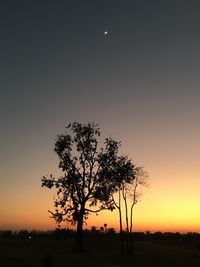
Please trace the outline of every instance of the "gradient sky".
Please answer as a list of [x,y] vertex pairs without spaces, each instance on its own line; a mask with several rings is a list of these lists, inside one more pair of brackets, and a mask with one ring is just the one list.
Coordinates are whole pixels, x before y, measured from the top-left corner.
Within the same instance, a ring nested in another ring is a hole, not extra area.
[[[135,209],[135,230],[200,231],[200,75],[200,2],[196,0],[157,0],[104,0],[28,1],[2,0],[0,6],[0,117],[1,121],[0,144],[0,228],[7,229],[51,229],[55,227],[54,221],[50,219],[47,210],[53,207],[53,192],[41,187],[40,177],[49,173],[58,174],[58,158],[53,152],[54,139],[58,133],[64,133],[66,124],[75,120],[81,122],[99,122],[104,137],[111,136],[122,141],[122,151],[148,171],[150,178],[150,188],[146,190],[141,202]],[[106,224],[116,227],[119,219],[112,213],[103,213],[93,217],[88,221],[88,226]],[[103,34],[108,30],[108,35]]]

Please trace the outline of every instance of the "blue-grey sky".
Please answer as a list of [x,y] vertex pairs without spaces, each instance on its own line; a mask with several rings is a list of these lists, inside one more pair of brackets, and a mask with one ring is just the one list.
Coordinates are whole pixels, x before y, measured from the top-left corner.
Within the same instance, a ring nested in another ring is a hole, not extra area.
[[[0,162],[0,177],[1,181],[0,194],[0,212],[3,216],[2,227],[20,227],[21,223],[19,218],[16,223],[11,223],[12,219],[23,214],[23,204],[27,201],[27,209],[35,210],[34,216],[37,217],[36,207],[40,206],[46,217],[47,204],[51,197],[43,205],[43,198],[47,199],[46,191],[40,188],[40,176],[56,170],[57,158],[52,152],[55,135],[63,132],[68,122],[76,120],[83,122],[94,121],[99,123],[103,133],[121,140],[123,145],[123,151],[149,171],[153,187],[149,193],[149,198],[168,180],[168,186],[180,188],[182,180],[198,181],[200,170],[198,166],[200,149],[199,137],[200,131],[200,88],[200,2],[196,0],[165,0],[161,1],[147,0],[116,0],[26,1],[2,0],[0,6],[0,112],[1,126],[0,145],[1,149]],[[11,213],[13,205],[19,206],[19,213]],[[24,217],[24,227],[30,227],[27,217]],[[42,227],[41,222],[33,222],[33,227]]]

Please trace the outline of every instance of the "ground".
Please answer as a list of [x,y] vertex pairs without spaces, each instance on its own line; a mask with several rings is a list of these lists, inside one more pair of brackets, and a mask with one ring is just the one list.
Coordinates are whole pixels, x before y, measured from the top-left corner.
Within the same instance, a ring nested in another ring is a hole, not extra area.
[[134,251],[133,255],[128,255],[122,256],[120,253],[120,245],[119,241],[116,237],[102,236],[96,236],[94,237],[87,237],[85,241],[86,245],[86,252],[82,254],[76,254],[72,253],[73,244],[74,240],[69,238],[67,240],[39,239],[0,239],[0,266],[7,267],[34,267],[51,266],[98,267],[128,267],[135,266],[133,267],[174,266],[181,265],[181,267],[188,266],[200,266],[200,250],[198,246],[184,245],[181,243],[171,243],[164,241],[152,240],[136,241],[134,244]]

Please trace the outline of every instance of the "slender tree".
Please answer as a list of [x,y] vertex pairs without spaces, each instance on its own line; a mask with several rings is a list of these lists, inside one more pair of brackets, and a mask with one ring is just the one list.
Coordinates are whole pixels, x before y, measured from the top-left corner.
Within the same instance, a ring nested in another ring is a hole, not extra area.
[[119,187],[118,189],[118,201],[115,200],[114,195],[113,197],[113,201],[115,208],[119,209],[118,210],[119,218],[120,236],[121,248],[121,253],[124,254],[125,250],[124,245],[124,241],[123,228],[122,217],[121,202],[121,191]]
[[[98,126],[93,123],[83,124],[76,122],[68,125],[66,133],[57,136],[54,149],[59,158],[59,166],[62,170],[63,174],[61,177],[55,178],[51,175],[42,177],[42,186],[49,188],[55,187],[57,190],[57,198],[54,200],[55,212],[49,211],[54,219],[59,223],[66,221],[76,224],[77,230],[77,236],[74,251],[76,252],[80,252],[84,251],[83,236],[83,222],[87,219],[89,214],[93,212],[98,212],[104,209],[114,209],[114,205],[112,200],[112,196],[119,186],[120,182],[116,173],[116,167],[119,166],[120,158],[118,154],[120,143],[112,138],[106,138],[104,142],[104,148],[98,149],[98,139],[100,136],[100,130]],[[121,161],[121,172],[124,167],[124,173],[126,168]]]
[[135,178],[135,173],[134,166],[130,159],[129,160],[127,156],[120,156],[122,157],[118,157],[117,161],[115,163],[115,173],[114,177],[117,191],[113,191],[112,198],[113,204],[115,208],[117,208],[119,216],[120,235],[121,243],[121,253],[124,254],[125,250],[123,225],[122,210],[122,199],[125,185],[128,184],[132,183],[132,182]]
[[135,170],[135,178],[133,182],[132,180],[132,183],[127,185],[127,189],[128,197],[129,198],[131,202],[130,217],[130,233],[134,232],[133,231],[133,209],[136,204],[140,201],[143,194],[143,192],[142,188],[147,187],[149,186],[148,179],[148,173],[141,167],[136,167]]
[[134,170],[135,176],[134,174],[134,179],[130,180],[130,182],[126,183],[122,183],[122,193],[125,207],[126,227],[126,245],[127,253],[132,253],[133,251],[133,209],[134,207],[140,200],[143,193],[142,188],[148,186],[148,175],[146,171],[141,167],[136,166]]

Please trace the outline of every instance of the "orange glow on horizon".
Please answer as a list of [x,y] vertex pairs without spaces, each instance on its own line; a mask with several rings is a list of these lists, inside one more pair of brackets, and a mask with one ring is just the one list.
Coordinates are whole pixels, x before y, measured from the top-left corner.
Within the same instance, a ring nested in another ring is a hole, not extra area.
[[[147,159],[144,169],[148,171],[150,179],[149,180],[150,188],[144,189],[144,194],[139,203],[135,206],[133,215],[134,231],[162,231],[185,232],[200,232],[200,217],[199,194],[200,183],[199,178],[199,166],[196,161],[187,162],[189,169],[183,169],[181,163],[172,161],[171,162],[170,168],[166,168],[166,158],[158,158],[158,154],[156,163]],[[1,216],[0,229],[32,229],[45,230],[54,229],[57,227],[53,219],[49,218],[48,210],[54,210],[53,205],[53,197],[56,192],[41,187],[40,179],[41,173],[46,174],[51,170],[52,164],[58,166],[56,161],[48,164],[41,170],[33,173],[28,182],[25,180],[19,184],[11,184],[7,190],[9,194],[2,197],[0,211]],[[118,231],[118,216],[117,211],[109,212],[100,212],[98,216],[94,214],[90,215],[86,225],[85,223],[84,228],[91,228],[91,226],[101,227],[106,222],[108,228],[113,227]],[[21,175],[25,177],[26,172],[22,168]],[[16,185],[18,190],[16,195]],[[58,171],[55,167],[55,173]],[[147,152],[148,159],[150,157]]]

